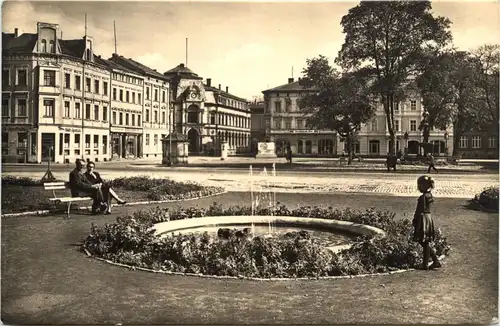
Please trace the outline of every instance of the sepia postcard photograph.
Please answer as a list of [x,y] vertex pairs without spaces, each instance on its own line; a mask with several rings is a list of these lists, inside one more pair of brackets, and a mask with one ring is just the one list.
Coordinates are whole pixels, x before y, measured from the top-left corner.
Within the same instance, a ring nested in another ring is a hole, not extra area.
[[37,324],[126,325],[187,324],[498,324],[499,242],[499,127],[500,3],[496,1],[395,0],[381,1],[199,1],[6,1],[2,2],[1,231],[1,322],[8,325]]

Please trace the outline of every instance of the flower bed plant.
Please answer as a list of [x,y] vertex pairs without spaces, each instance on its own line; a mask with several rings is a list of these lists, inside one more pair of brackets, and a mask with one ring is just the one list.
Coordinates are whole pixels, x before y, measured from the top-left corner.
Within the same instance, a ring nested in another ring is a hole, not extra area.
[[[348,209],[340,210],[329,207],[312,207],[308,206],[290,209],[282,205],[278,206],[274,213],[278,216],[289,216],[334,219],[370,225],[386,230],[387,237],[371,239],[365,237],[357,238],[352,247],[336,254],[320,245],[315,238],[305,237],[299,233],[291,233],[286,237],[229,237],[220,239],[216,236],[196,233],[160,236],[154,234],[154,223],[182,219],[209,216],[227,216],[250,215],[251,207],[230,206],[223,207],[215,203],[207,209],[199,208],[177,209],[173,210],[157,208],[139,211],[130,216],[118,217],[116,222],[99,227],[92,225],[91,232],[82,245],[93,255],[123,264],[165,271],[223,276],[268,277],[310,277],[365,274],[417,267],[421,262],[421,247],[411,240],[412,225],[409,219],[395,220],[394,213],[370,209],[363,211]],[[451,246],[438,228],[435,245],[438,255],[448,255]],[[268,209],[257,211],[257,215],[271,215]]]
[[499,186],[492,186],[484,189],[481,193],[477,195],[471,200],[470,205],[473,208],[479,209],[492,212],[499,212]]
[[[129,178],[121,178],[110,181],[112,186],[122,199],[131,202],[172,200],[180,200],[212,195],[222,192],[225,189],[218,187],[205,187],[197,184],[177,182],[169,179],[152,179],[145,177],[133,177]],[[42,210],[55,209],[54,203],[49,202],[49,198],[53,197],[52,192],[44,190],[40,180],[25,177],[9,176],[2,176],[2,214]],[[58,196],[71,196],[71,192],[68,189],[55,191]]]

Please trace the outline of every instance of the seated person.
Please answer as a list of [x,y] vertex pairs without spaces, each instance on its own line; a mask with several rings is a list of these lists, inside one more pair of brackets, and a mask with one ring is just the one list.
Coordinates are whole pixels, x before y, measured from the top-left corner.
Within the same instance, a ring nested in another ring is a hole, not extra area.
[[95,171],[95,162],[88,162],[87,167],[87,171],[85,172],[85,176],[93,185],[98,185],[102,192],[104,198],[106,198],[107,208],[104,214],[111,214],[111,206],[112,208],[111,202],[113,198],[120,204],[126,204],[126,201],[120,199],[116,193],[109,184],[104,182],[99,173]]
[[81,159],[77,159],[75,163],[76,165],[75,169],[69,174],[69,183],[72,197],[84,197],[89,196],[93,199],[92,210],[92,214],[97,214],[100,208],[102,212],[106,209],[106,205],[102,203],[105,202],[103,194],[100,190],[98,185],[92,184],[86,177],[83,172],[84,163]]

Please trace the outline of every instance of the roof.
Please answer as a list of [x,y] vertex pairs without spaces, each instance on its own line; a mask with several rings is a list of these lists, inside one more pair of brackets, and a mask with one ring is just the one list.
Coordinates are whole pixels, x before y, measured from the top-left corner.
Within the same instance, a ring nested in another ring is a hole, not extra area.
[[177,66],[169,70],[164,73],[165,76],[179,76],[189,78],[195,78],[199,79],[200,77],[182,63]]
[[130,58],[126,58],[120,55],[114,53],[110,59],[107,59],[116,62],[122,66],[126,67],[131,70],[140,73],[149,75],[159,79],[164,79],[162,80],[168,79],[164,75],[153,69],[134,60]]
[[15,53],[20,53],[33,52],[39,36],[35,33],[24,33],[19,36],[15,38],[13,33],[2,33],[2,50],[5,51]]
[[127,72],[128,73],[137,74],[137,72],[130,69],[113,61],[109,60],[94,56],[95,61],[99,60],[103,63],[102,64],[112,69],[115,69]]
[[217,92],[224,96],[237,100],[247,102],[247,100],[243,98],[241,98],[230,93],[224,91],[218,88],[212,87],[213,86],[204,85],[205,91],[211,91],[215,93]]
[[164,139],[163,137],[162,141],[170,141],[170,138],[172,134],[172,141],[183,142],[187,142],[189,141],[186,135],[183,134],[178,132],[172,132],[174,133],[167,135]]
[[273,88],[262,91],[262,93],[277,92],[291,92],[296,91],[294,92],[302,91],[306,91],[306,90],[303,86],[299,84],[299,81],[294,81],[296,82],[289,83]]
[[66,40],[59,39],[59,44],[61,48],[62,54],[63,54],[78,58],[83,58],[83,57],[85,50],[85,43],[84,39]]
[[265,102],[253,102],[249,104],[249,109],[252,111],[257,111],[265,108]]

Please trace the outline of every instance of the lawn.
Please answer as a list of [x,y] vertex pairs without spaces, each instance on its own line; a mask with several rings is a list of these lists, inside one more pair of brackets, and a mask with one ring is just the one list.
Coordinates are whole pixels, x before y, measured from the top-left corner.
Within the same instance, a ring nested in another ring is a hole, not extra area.
[[[184,323],[342,323],[489,323],[497,316],[498,301],[498,215],[467,210],[464,200],[437,198],[434,215],[437,226],[442,228],[452,246],[452,251],[440,271],[415,271],[392,275],[362,278],[313,281],[264,282],[241,280],[221,280],[156,274],[129,270],[90,259],[77,250],[76,244],[88,234],[92,222],[101,225],[114,220],[116,216],[145,206],[119,207],[112,216],[92,216],[75,214],[71,220],[64,220],[59,216],[31,216],[2,219],[2,321],[9,324],[62,324],[131,323],[135,324]],[[358,194],[278,194],[277,199],[288,206],[303,205],[327,205],[342,208],[346,207],[388,209],[396,212],[398,218],[411,215],[417,198],[370,196]],[[250,194],[230,193],[218,197],[180,203],[160,204],[165,207],[181,205],[207,207],[214,201],[224,204],[249,204]]]

